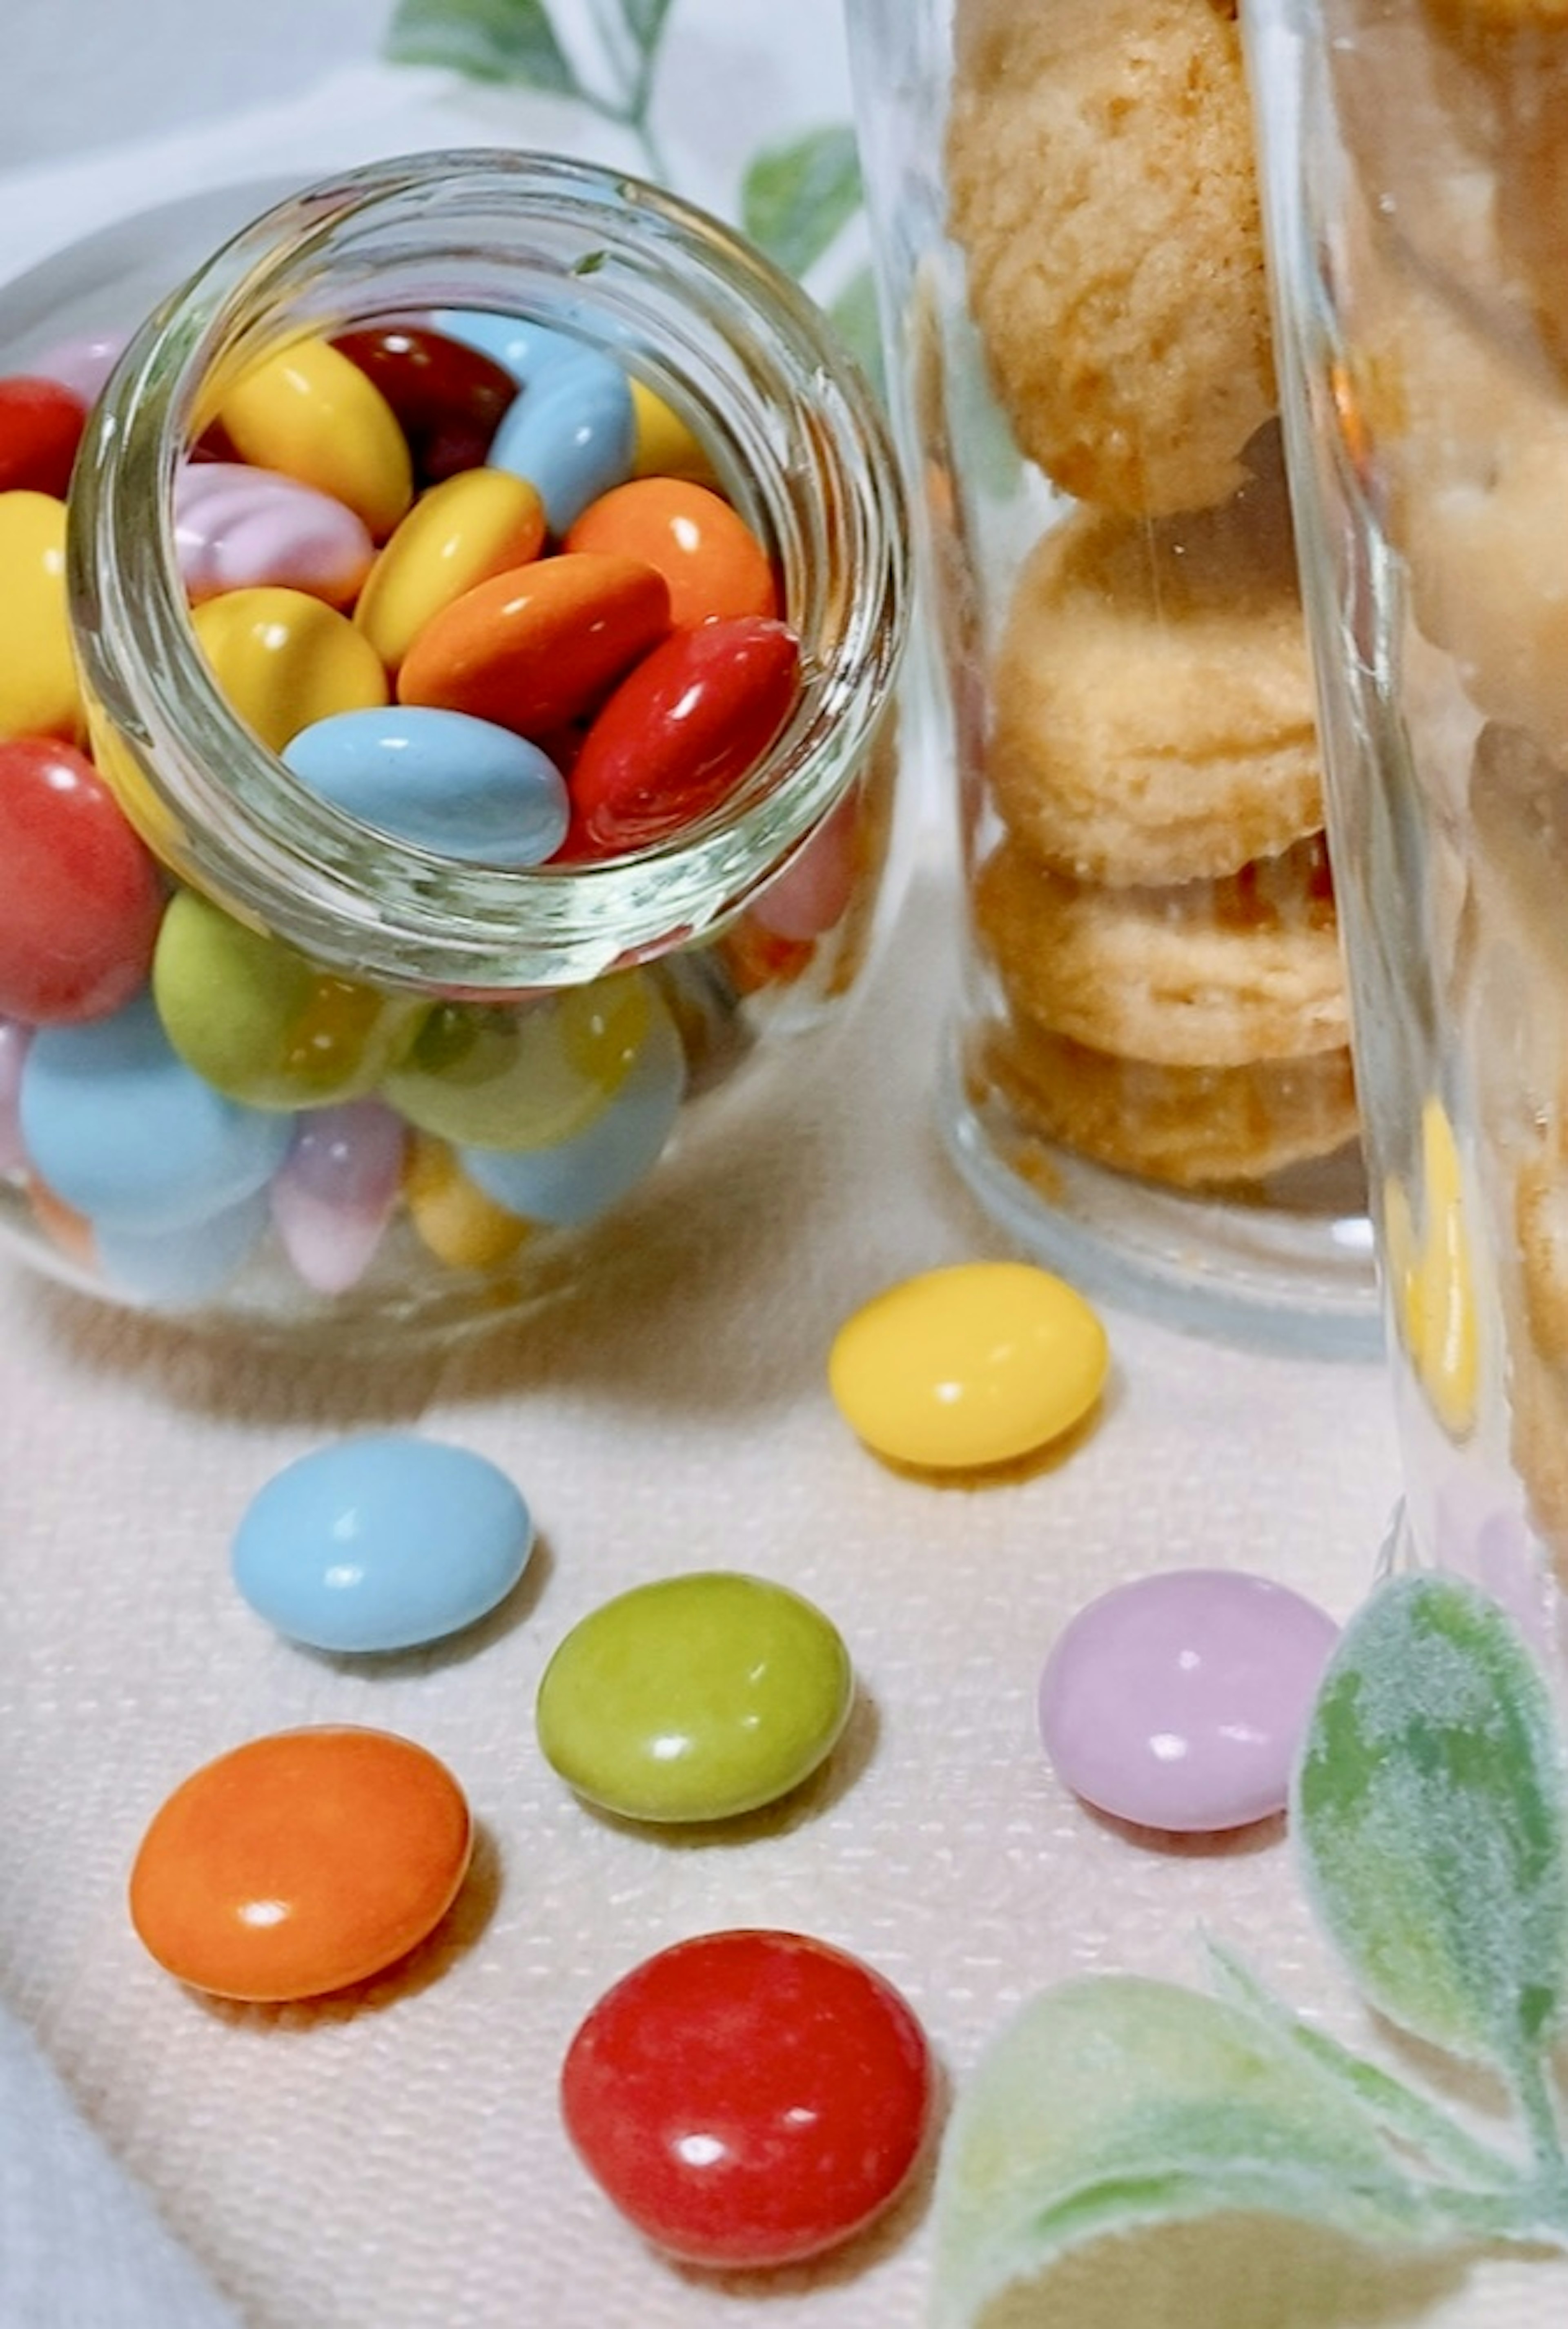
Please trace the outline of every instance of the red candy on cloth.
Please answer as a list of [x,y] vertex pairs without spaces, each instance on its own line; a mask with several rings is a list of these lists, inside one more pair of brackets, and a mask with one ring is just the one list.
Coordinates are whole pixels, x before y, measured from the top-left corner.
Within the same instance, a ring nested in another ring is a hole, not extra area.
[[931,2109],[932,2070],[926,2039],[912,2012],[889,1983],[857,1959],[821,1941],[791,1932],[739,1929],[690,1938],[647,1960],[606,1993],[578,2030],[562,2067],[562,2106],[567,2131],[585,2164],[617,2206],[655,2244],[689,2263],[767,2268],[812,2257],[851,2237],[881,2212],[903,2187],[921,2149]]

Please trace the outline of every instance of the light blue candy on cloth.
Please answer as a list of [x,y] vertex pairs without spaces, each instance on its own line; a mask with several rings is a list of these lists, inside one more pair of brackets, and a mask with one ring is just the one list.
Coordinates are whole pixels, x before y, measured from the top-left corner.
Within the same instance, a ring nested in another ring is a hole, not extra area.
[[99,1022],[40,1029],[28,1050],[20,1091],[19,1122],[30,1163],[52,1193],[103,1231],[149,1238],[212,1219],[260,1190],[283,1161],[294,1135],[292,1116],[253,1108],[222,1097],[182,1061],[165,1036],[150,994],[145,990],[118,1012]]
[[685,1061],[679,1035],[666,1009],[659,1004],[636,1061],[609,1102],[584,1130],[552,1146],[504,1151],[466,1145],[458,1151],[463,1171],[477,1186],[505,1208],[528,1220],[568,1227],[589,1221],[619,1202],[650,1171],[663,1151],[678,1115],[685,1082]]
[[270,1218],[268,1191],[260,1190],[209,1218],[173,1230],[146,1232],[96,1226],[95,1247],[102,1276],[122,1294],[150,1309],[190,1307],[216,1297],[230,1282],[267,1232]]
[[488,451],[487,465],[525,477],[540,493],[550,531],[559,538],[589,504],[631,476],[636,445],[636,413],[628,376],[613,360],[581,347],[548,363],[524,388],[505,414]]
[[410,1648],[460,1631],[496,1607],[523,1576],[534,1542],[532,1517],[520,1492],[501,1468],[475,1452],[410,1433],[390,1432],[353,1437],[303,1456],[272,1476],[251,1499],[231,1540],[231,1564],[236,1588],[253,1608],[288,1638],[325,1651],[370,1653]]
[[539,864],[559,849],[570,820],[570,798],[560,771],[538,745],[492,722],[449,709],[394,705],[342,712],[312,723],[295,735],[281,756],[291,771],[316,795],[354,816],[445,857],[520,868]]

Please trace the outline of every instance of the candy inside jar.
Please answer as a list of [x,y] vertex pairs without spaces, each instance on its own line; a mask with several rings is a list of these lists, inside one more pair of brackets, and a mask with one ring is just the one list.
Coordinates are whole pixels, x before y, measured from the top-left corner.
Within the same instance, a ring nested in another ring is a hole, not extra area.
[[628,1202],[800,1032],[831,1024],[858,983],[892,891],[893,745],[886,709],[903,630],[903,579],[892,466],[868,392],[805,300],[723,230],[649,189],[539,156],[473,153],[384,164],[284,202],[226,244],[121,346],[113,316],[52,338],[32,278],[21,344],[0,325],[0,542],[12,609],[0,674],[0,1174],[9,1225],[53,1271],[134,1305],[275,1320],[490,1315],[576,1272],[590,1230]]

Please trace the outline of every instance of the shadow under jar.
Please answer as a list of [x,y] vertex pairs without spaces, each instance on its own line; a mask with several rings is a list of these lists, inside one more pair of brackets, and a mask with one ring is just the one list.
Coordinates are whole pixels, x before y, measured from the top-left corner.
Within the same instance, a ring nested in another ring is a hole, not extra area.
[[[21,609],[0,667],[0,819],[11,847],[10,943],[0,944],[0,1206],[7,1236],[52,1273],[114,1301],[206,1320],[449,1330],[505,1313],[579,1276],[678,1151],[722,1175],[737,1117],[803,1064],[794,1041],[839,1023],[891,911],[899,858],[891,692],[906,627],[902,502],[875,402],[808,299],[722,225],[645,184],[549,156],[467,150],[400,158],[292,193],[245,188],[168,207],[69,250],[0,293],[0,382],[65,380],[90,408],[68,490],[0,489],[0,533]],[[502,655],[502,743],[565,794],[545,857],[491,840],[485,821],[449,840],[453,770],[411,816],[395,788],[356,792],[300,755],[298,734],[347,710],[396,731],[409,703],[471,714],[467,645],[447,653],[436,691],[409,686],[411,647],[365,615],[371,588],[417,519],[426,530],[382,596],[434,623],[450,611],[441,561],[507,608],[570,561],[616,560],[644,612],[666,584],[617,537],[574,549],[576,516],[640,476],[676,479],[676,550],[685,493],[751,538],[766,610],[735,618],[679,595],[622,637],[593,590],[570,589],[515,671]],[[258,467],[310,483],[312,457],[254,448],[246,413],[257,382],[289,373],[309,438],[321,366],[334,393],[346,367],[401,429],[405,483],[360,509],[374,562],[350,591],[282,579],[283,609],[192,586],[186,510],[222,461],[249,487]],[[362,351],[387,330],[454,339],[500,377],[499,427],[579,461],[525,554],[486,542],[483,520],[430,523],[429,503],[529,466],[481,444],[438,461]],[[671,642],[699,657],[693,686],[655,695],[671,761],[649,824],[640,768],[600,750],[622,783],[622,822],[591,829],[572,785],[597,723]],[[58,931],[70,956],[121,913],[121,957],[55,991],[39,964]],[[728,619],[773,655],[774,693],[704,665]],[[62,824],[37,802],[52,784],[80,812]]]
[[855,0],[851,44],[902,452],[921,550],[938,757],[953,766],[964,880],[960,981],[942,1067],[941,1110],[949,1151],[973,1191],[1021,1243],[1080,1281],[1202,1333],[1308,1351],[1375,1353],[1380,1336],[1308,655],[1280,438],[1249,91],[1234,9],[1205,0],[1079,8],[1063,0]]

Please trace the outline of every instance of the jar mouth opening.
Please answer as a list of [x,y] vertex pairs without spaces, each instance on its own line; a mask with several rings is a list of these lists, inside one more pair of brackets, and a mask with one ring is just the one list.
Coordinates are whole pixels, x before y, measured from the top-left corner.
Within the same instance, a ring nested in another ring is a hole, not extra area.
[[[906,534],[895,459],[874,395],[809,300],[761,255],[707,213],[634,177],[556,156],[474,147],[417,155],[345,173],[277,202],[217,250],[132,338],[94,410],[71,488],[68,555],[77,642],[95,748],[134,820],[176,875],[305,952],[390,983],[500,989],[577,978],[685,943],[726,919],[790,857],[848,787],[887,703],[907,628]],[[229,380],[290,340],[439,308],[486,308],[562,328],[611,357],[671,406],[703,440],[726,489],[765,541],[781,578],[781,614],[801,643],[800,687],[784,726],[726,803],[670,841],[604,861],[515,869],[445,858],[340,813],[295,778],[230,708],[198,644],[175,554],[172,506],[175,469]]]

